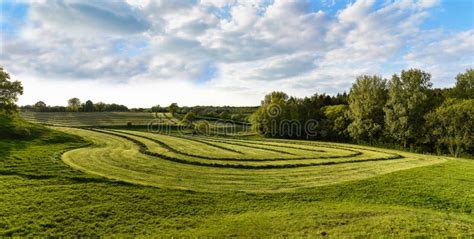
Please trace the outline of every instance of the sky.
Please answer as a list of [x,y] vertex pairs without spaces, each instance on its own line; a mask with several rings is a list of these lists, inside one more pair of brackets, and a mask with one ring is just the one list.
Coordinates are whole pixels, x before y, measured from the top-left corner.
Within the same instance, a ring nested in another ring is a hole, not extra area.
[[11,1],[0,0],[0,63],[14,80],[22,81],[26,91],[19,99],[19,105],[32,104],[41,100],[50,105],[65,105],[68,98],[77,97],[84,101],[88,100],[122,104],[132,107],[150,107],[158,104],[165,106],[175,101],[180,105],[216,105],[249,106],[259,105],[265,94],[277,90],[300,97],[321,93],[333,94],[349,90],[356,77],[363,74],[376,75],[388,78],[404,69],[418,68],[431,73],[434,87],[451,87],[457,74],[474,67],[474,0],[271,0],[123,0],[62,1],[58,0]]

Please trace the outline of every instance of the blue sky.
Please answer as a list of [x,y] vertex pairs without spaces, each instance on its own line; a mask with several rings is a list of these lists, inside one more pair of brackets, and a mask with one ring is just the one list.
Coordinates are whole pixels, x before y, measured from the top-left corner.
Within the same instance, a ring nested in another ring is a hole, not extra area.
[[0,18],[1,40],[0,63],[16,79],[23,81],[26,93],[20,98],[20,104],[30,104],[42,100],[51,105],[62,104],[70,97],[120,103],[132,106],[164,105],[174,102],[184,105],[257,105],[265,94],[274,90],[283,90],[291,95],[304,96],[326,92],[331,94],[348,90],[356,77],[362,74],[377,74],[387,78],[403,69],[415,67],[430,72],[435,87],[452,86],[456,74],[474,66],[474,1],[468,0],[355,0],[351,1],[333,0],[291,1],[251,0],[202,0],[156,1],[145,0],[105,1],[54,0],[42,2],[0,0]]

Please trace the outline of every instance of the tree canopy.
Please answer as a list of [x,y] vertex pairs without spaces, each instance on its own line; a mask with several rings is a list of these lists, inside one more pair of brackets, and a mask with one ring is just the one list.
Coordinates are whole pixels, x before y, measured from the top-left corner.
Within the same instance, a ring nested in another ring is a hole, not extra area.
[[18,96],[23,94],[23,87],[20,81],[11,81],[10,76],[0,65],[0,112],[5,112],[6,114],[10,114],[17,111],[17,107],[16,102],[18,100]]
[[385,80],[378,76],[370,76],[364,75],[357,78],[355,83],[353,84],[349,94],[349,107],[351,114],[352,123],[349,125],[348,130],[350,134],[354,139],[359,140],[371,141],[376,139],[383,133],[384,119],[384,114],[383,109],[387,100],[386,80]]

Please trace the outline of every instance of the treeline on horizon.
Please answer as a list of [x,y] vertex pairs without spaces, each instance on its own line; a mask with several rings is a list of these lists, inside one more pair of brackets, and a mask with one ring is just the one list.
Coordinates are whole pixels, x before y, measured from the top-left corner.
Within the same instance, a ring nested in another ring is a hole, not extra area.
[[[250,118],[254,130],[263,136],[296,139],[317,139],[344,142],[353,142],[374,145],[408,149],[412,151],[436,153],[441,154],[448,153],[454,156],[465,155],[474,155],[474,70],[470,69],[456,76],[456,85],[451,88],[432,88],[431,74],[418,69],[410,69],[394,75],[388,80],[376,75],[360,75],[353,84],[348,95],[340,94],[336,97],[315,94],[311,97],[300,98],[290,97],[285,92],[273,92],[265,96],[260,107]],[[313,122],[310,129],[306,128],[308,122]]]
[[180,107],[177,103],[173,103],[166,107],[156,105],[150,108],[133,108],[129,109],[127,106],[113,103],[111,104],[100,102],[95,103],[90,100],[88,100],[83,104],[79,98],[74,97],[67,101],[67,106],[48,106],[44,101],[39,101],[33,105],[29,105],[21,106],[20,109],[24,111],[43,112],[138,112],[161,113],[167,112],[168,113],[172,113],[175,117],[192,121],[195,119],[225,119],[237,121],[247,121],[250,115],[257,110],[258,106],[253,107],[251,106],[190,106],[184,106]]

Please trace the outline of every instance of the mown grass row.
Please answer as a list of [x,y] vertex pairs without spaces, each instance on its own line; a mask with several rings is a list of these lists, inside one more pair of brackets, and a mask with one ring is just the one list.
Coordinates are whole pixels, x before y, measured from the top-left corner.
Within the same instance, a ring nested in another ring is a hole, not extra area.
[[[411,155],[404,152],[401,154],[406,158],[395,160],[383,160],[379,161],[354,163],[343,163],[331,165],[321,165],[313,167],[307,167],[264,169],[226,168],[220,167],[199,166],[192,164],[177,162],[141,153],[138,145],[126,139],[108,134],[81,129],[63,128],[56,129],[72,134],[78,135],[94,143],[93,147],[74,150],[65,153],[62,158],[65,163],[76,169],[89,173],[127,182],[159,187],[211,192],[235,191],[258,192],[278,192],[291,191],[301,188],[305,188],[331,184],[361,179],[391,172],[443,162],[442,158],[431,156],[421,158],[416,154]],[[160,146],[148,140],[130,136],[135,139],[142,142],[152,149],[162,153],[164,149],[159,149]],[[269,162],[274,165],[279,162]],[[238,162],[243,165],[246,162]]]
[[[313,145],[311,146],[321,147],[332,148],[340,150],[352,152],[349,154],[341,156],[338,155],[330,156],[306,157],[298,158],[301,159],[330,159],[343,158],[347,158],[359,156],[363,154],[362,152],[350,149],[340,148],[342,147],[336,147],[321,145]],[[253,148],[253,146],[246,144],[239,143],[234,141],[235,140],[223,139],[211,138],[207,138],[204,140],[208,141],[221,143],[231,145],[236,145]],[[255,145],[268,145],[264,143],[266,141],[260,141],[258,142],[253,142],[250,144]],[[319,151],[311,151],[314,152],[327,152],[323,150]],[[292,149],[296,149],[300,150],[300,148],[295,147]],[[200,138],[203,139],[205,138]],[[285,159],[280,159],[283,160]]]
[[387,150],[370,149],[366,147],[360,146],[350,146],[346,144],[343,146],[337,146],[338,143],[329,143],[315,142],[299,140],[293,140],[271,139],[264,139],[266,140],[258,139],[244,139],[233,137],[227,138],[206,138],[206,140],[223,141],[227,141],[232,142],[234,141],[252,143],[267,144],[267,142],[274,142],[279,143],[301,145],[305,145],[317,147],[322,147],[331,148],[361,153],[361,152],[356,150],[362,150],[374,152],[381,153],[389,154],[393,156],[402,156],[399,154],[391,152],[395,150],[385,149]]
[[[193,154],[177,150],[166,143],[162,140],[158,140],[158,139],[130,132],[131,131],[113,131],[134,136],[146,139],[154,142],[172,152],[183,155],[193,157],[214,160],[212,159],[224,160],[228,160],[243,161],[246,159],[240,158],[213,157],[202,155]],[[314,157],[295,157],[293,158],[281,158],[259,159],[253,159],[248,161],[270,161],[293,160],[314,159]],[[291,155],[295,155],[295,154],[288,152],[269,148],[265,148],[256,146],[251,146],[239,144],[233,144],[236,145],[246,147],[252,149],[256,149]],[[184,140],[190,140],[189,138],[173,136],[171,135],[166,135],[169,137],[173,137]],[[221,149],[231,151],[224,147],[218,147]],[[243,153],[239,151],[238,152]],[[209,145],[212,146],[214,145]]]
[[[260,159],[258,160],[267,161],[292,160],[319,159],[330,159],[347,158],[359,156],[363,154],[360,150],[371,152],[380,153],[387,155],[391,158],[399,158],[403,157],[399,154],[393,153],[389,153],[385,151],[372,149],[352,147],[348,146],[342,147],[326,144],[320,143],[313,144],[312,142],[311,147],[335,148],[335,149],[353,152],[352,154],[341,156],[333,155],[335,156],[311,156],[291,158],[282,158]],[[278,147],[287,145],[281,145],[282,143],[281,141],[279,145],[273,144],[269,144],[264,140],[256,140],[258,141],[246,140],[252,145],[245,145],[245,147],[256,149],[260,148],[254,145],[261,145]],[[231,145],[233,145],[236,139],[231,139],[219,138],[219,140],[212,138],[206,137],[208,138],[201,137],[201,141],[210,141],[219,142]],[[144,134],[148,135],[157,136],[159,135],[155,134],[141,132],[137,132],[133,133],[127,130],[119,131],[119,132],[136,136],[152,140],[152,142],[154,138],[144,136]],[[190,137],[185,137],[173,135],[166,135],[166,137],[180,138],[191,139]],[[213,157],[213,159],[221,159],[236,160],[236,158],[231,158]],[[173,148],[176,153],[186,155],[187,153],[177,150]],[[326,152],[323,150],[312,150],[316,152],[321,151]],[[168,144],[162,141],[161,139],[161,143]],[[246,141],[244,140],[237,140],[240,141]],[[301,148],[299,147],[293,147],[296,148]],[[139,133],[140,135],[135,134]]]
[[[180,158],[170,156],[162,153],[154,152],[150,151],[146,144],[141,141],[126,135],[114,132],[108,131],[104,131],[96,130],[92,129],[93,131],[107,134],[122,138],[132,142],[139,147],[139,151],[144,154],[151,156],[160,158],[179,163],[188,164],[197,166],[201,166],[223,168],[248,169],[273,169],[290,168],[305,167],[314,166],[331,165],[349,163],[355,163],[376,161],[389,160],[399,159],[404,158],[400,155],[397,155],[388,157],[384,157],[364,159],[358,159],[339,161],[330,161],[307,163],[274,165],[270,164],[264,165],[255,165],[233,164],[211,163],[204,162],[200,161],[192,161]],[[157,143],[169,150],[172,151],[173,149],[164,143],[159,141]],[[227,160],[242,161],[244,160],[235,158],[233,159],[225,159]],[[179,153],[178,150],[174,152]]]
[[20,113],[21,117],[28,121],[38,123],[50,125],[75,126],[96,126],[119,125],[126,125],[130,123],[133,125],[146,125],[152,122],[160,122],[164,124],[176,124],[166,113],[160,113],[159,117],[158,117],[151,113],[133,112],[36,112],[24,111]]
[[[308,156],[294,157],[262,158],[253,158],[249,160],[243,158],[229,157],[231,158],[221,157],[208,157],[210,156],[192,154],[178,150],[172,147],[167,143],[162,140],[157,140],[156,138],[157,134],[154,134],[139,132],[132,133],[132,132],[125,130],[120,131],[113,131],[116,132],[121,133],[146,139],[161,145],[172,152],[182,155],[199,158],[206,159],[216,160],[237,161],[246,161],[253,162],[257,161],[261,162],[270,161],[276,161],[299,160],[329,159],[348,158],[358,156],[363,153],[352,150],[350,151],[355,152],[348,155],[338,156]],[[261,147],[257,147],[257,144],[243,146],[252,150],[260,150]],[[170,137],[174,138],[187,140],[192,141],[189,137],[182,137],[171,135],[166,135],[166,137]],[[230,145],[235,146],[233,143],[225,142],[221,142]],[[144,134],[154,136],[154,138],[145,136]],[[206,142],[206,140],[201,140],[198,142]],[[269,150],[273,153],[275,151]],[[193,149],[187,149],[191,151]],[[163,134],[159,136],[164,136]],[[320,152],[319,150],[315,152]],[[277,150],[278,153],[280,150]]]
[[[260,143],[256,145],[264,145],[280,147],[281,148],[294,149],[311,152],[326,152],[326,151],[319,149],[312,149],[300,147],[291,146],[287,145],[275,144],[268,143],[262,144],[259,142]],[[173,135],[173,136],[187,139],[197,141],[209,143],[208,141],[204,140],[199,140],[191,136],[177,136]]]

